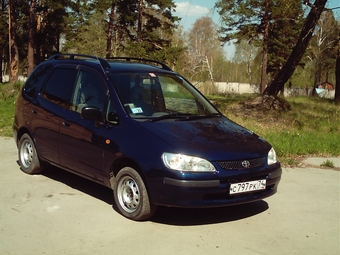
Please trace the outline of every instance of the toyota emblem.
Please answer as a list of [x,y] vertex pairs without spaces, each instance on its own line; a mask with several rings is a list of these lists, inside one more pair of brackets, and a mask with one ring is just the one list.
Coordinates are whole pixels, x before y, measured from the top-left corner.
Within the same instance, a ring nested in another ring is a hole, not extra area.
[[244,160],[243,162],[242,160],[242,166],[245,168],[249,168],[250,166],[250,162],[248,160]]

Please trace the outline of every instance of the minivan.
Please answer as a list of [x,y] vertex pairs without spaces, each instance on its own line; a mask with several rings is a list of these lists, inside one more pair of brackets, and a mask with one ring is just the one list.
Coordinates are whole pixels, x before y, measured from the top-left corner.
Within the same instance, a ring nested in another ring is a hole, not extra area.
[[15,118],[13,126],[14,136],[18,149],[19,164],[22,171],[28,174],[39,174],[49,165],[71,172],[112,189],[116,206],[121,214],[130,219],[139,221],[148,219],[155,213],[157,206],[192,208],[204,208],[234,205],[261,200],[276,193],[282,172],[273,147],[266,141],[251,131],[237,124],[226,117],[196,88],[190,82],[163,63],[152,60],[123,57],[110,59],[105,59],[94,56],[71,54],[57,54],[37,66],[25,83],[16,102]]

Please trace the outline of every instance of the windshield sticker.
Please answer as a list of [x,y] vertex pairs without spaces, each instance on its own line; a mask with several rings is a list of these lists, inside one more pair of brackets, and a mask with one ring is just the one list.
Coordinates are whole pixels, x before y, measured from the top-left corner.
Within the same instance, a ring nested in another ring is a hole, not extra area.
[[157,76],[153,73],[149,73],[149,74],[151,77],[155,77]]
[[143,111],[141,107],[134,107],[136,108],[131,108],[132,113],[134,114],[143,113]]
[[141,107],[138,107],[133,104],[134,103],[130,103],[128,104],[124,104],[125,107],[129,107],[132,113],[132,114],[136,114],[143,113],[143,111]]

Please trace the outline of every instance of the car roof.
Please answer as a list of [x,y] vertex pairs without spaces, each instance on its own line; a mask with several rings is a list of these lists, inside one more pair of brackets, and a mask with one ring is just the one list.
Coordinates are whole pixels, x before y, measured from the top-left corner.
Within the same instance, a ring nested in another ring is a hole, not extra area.
[[165,70],[161,68],[154,66],[142,63],[131,62],[125,61],[109,61],[110,68],[110,72],[155,72],[164,71],[168,71],[170,70]]
[[116,57],[108,59],[105,59],[94,56],[89,55],[77,54],[56,54],[49,58],[46,62],[52,61],[56,63],[53,64],[83,64],[97,68],[101,69],[104,73],[127,72],[160,72],[158,71],[167,72],[173,72],[168,66],[161,62],[154,60],[138,58],[124,57]]

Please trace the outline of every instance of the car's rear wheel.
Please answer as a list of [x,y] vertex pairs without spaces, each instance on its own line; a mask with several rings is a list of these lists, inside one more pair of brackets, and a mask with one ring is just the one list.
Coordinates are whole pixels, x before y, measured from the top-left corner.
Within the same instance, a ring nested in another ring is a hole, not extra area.
[[24,134],[20,139],[18,147],[18,150],[19,164],[22,171],[28,174],[34,174],[41,173],[42,171],[42,167],[38,157],[34,142],[28,134]]
[[114,185],[114,197],[116,205],[121,214],[130,219],[135,220],[144,220],[151,217],[156,211],[156,206],[150,202],[146,187],[141,177],[135,169],[129,167],[125,167],[119,171],[116,177]]

